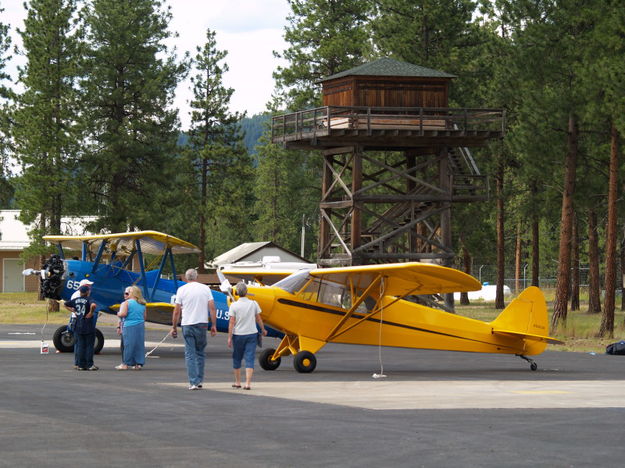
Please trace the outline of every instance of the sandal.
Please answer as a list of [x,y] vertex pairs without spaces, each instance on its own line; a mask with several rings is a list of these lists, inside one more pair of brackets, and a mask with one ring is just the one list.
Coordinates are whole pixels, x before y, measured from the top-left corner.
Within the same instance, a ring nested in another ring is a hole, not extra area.
[[141,370],[143,366],[141,365],[136,365],[132,367],[134,370]]
[[128,370],[128,366],[124,364],[119,364],[121,365],[115,366],[116,371],[117,370]]
[[232,383],[232,388],[236,389],[240,389],[241,387],[241,385],[233,384]]
[[243,390],[251,390],[251,387],[247,386],[243,386],[243,388],[242,386]]

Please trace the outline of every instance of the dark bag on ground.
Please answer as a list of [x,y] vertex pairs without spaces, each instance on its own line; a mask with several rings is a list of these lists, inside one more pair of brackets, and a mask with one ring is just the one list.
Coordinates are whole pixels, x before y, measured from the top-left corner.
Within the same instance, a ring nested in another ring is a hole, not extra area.
[[615,355],[625,355],[625,341],[618,341],[620,342],[613,343],[607,346],[606,349],[606,354]]

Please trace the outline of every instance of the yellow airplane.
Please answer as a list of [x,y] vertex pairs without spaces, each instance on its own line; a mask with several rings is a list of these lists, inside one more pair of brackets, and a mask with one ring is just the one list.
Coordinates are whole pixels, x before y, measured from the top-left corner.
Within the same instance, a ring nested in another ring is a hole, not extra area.
[[[537,363],[526,356],[537,355],[544,351],[548,343],[561,344],[559,340],[548,336],[549,330],[546,302],[540,289],[530,286],[508,305],[494,321],[486,322],[457,315],[406,300],[406,296],[415,296],[479,290],[481,286],[478,280],[458,270],[426,263],[401,263],[298,271],[271,286],[248,286],[248,296],[259,303],[264,321],[285,334],[277,349],[266,349],[258,356],[261,367],[266,370],[275,370],[280,366],[282,356],[294,355],[294,368],[301,373],[312,372],[316,366],[316,353],[328,342],[367,345],[489,353],[514,354],[529,362],[531,370],[537,370]],[[222,271],[223,274],[245,276],[241,271]],[[228,281],[222,276],[222,291],[228,288]]]

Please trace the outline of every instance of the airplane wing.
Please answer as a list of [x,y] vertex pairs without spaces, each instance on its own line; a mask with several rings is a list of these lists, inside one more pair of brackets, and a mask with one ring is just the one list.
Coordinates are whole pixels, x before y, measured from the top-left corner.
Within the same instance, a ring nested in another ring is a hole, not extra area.
[[[150,302],[146,304],[146,321],[148,322],[166,325],[171,325],[172,317],[172,313],[174,309],[174,305],[169,303],[159,302]],[[116,304],[109,307],[109,309],[116,313],[118,312],[121,304]]]
[[108,241],[108,251],[116,251],[120,253],[129,253],[133,250],[135,241],[141,242],[141,250],[145,254],[161,255],[166,247],[170,247],[173,254],[182,254],[199,253],[201,249],[190,243],[169,235],[155,231],[140,231],[133,232],[96,235],[76,236],[62,236],[54,235],[44,236],[43,239],[54,244],[60,244],[65,248],[72,250],[81,250],[83,242],[87,242],[91,251],[96,251],[103,241]]
[[311,276],[363,290],[380,276],[384,279],[384,295],[403,297],[407,295],[418,295],[472,291],[481,289],[481,283],[472,276],[457,270],[433,264],[413,262],[407,263],[369,265],[322,269],[316,269],[309,272]]
[[243,270],[233,270],[225,269],[220,271],[226,276],[250,282],[255,282],[267,286],[272,285],[295,272],[291,270],[289,271],[270,270],[272,271],[257,271],[251,270],[247,271]]

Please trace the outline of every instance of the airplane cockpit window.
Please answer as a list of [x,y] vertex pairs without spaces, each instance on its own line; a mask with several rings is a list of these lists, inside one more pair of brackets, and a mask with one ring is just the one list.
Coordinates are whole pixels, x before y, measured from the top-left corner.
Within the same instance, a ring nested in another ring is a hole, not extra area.
[[[273,285],[293,294],[298,293],[298,297],[304,300],[323,303],[324,304],[341,308],[346,310],[352,308],[352,296],[349,288],[342,284],[329,281],[318,278],[311,277],[307,271],[300,271],[292,274]],[[369,296],[357,307],[356,312],[363,313],[370,312],[375,305],[376,301]],[[356,291],[356,295],[360,294]]]
[[274,286],[282,289],[292,294],[294,294],[302,288],[310,278],[307,271],[305,270],[294,273],[287,277],[275,283]]

